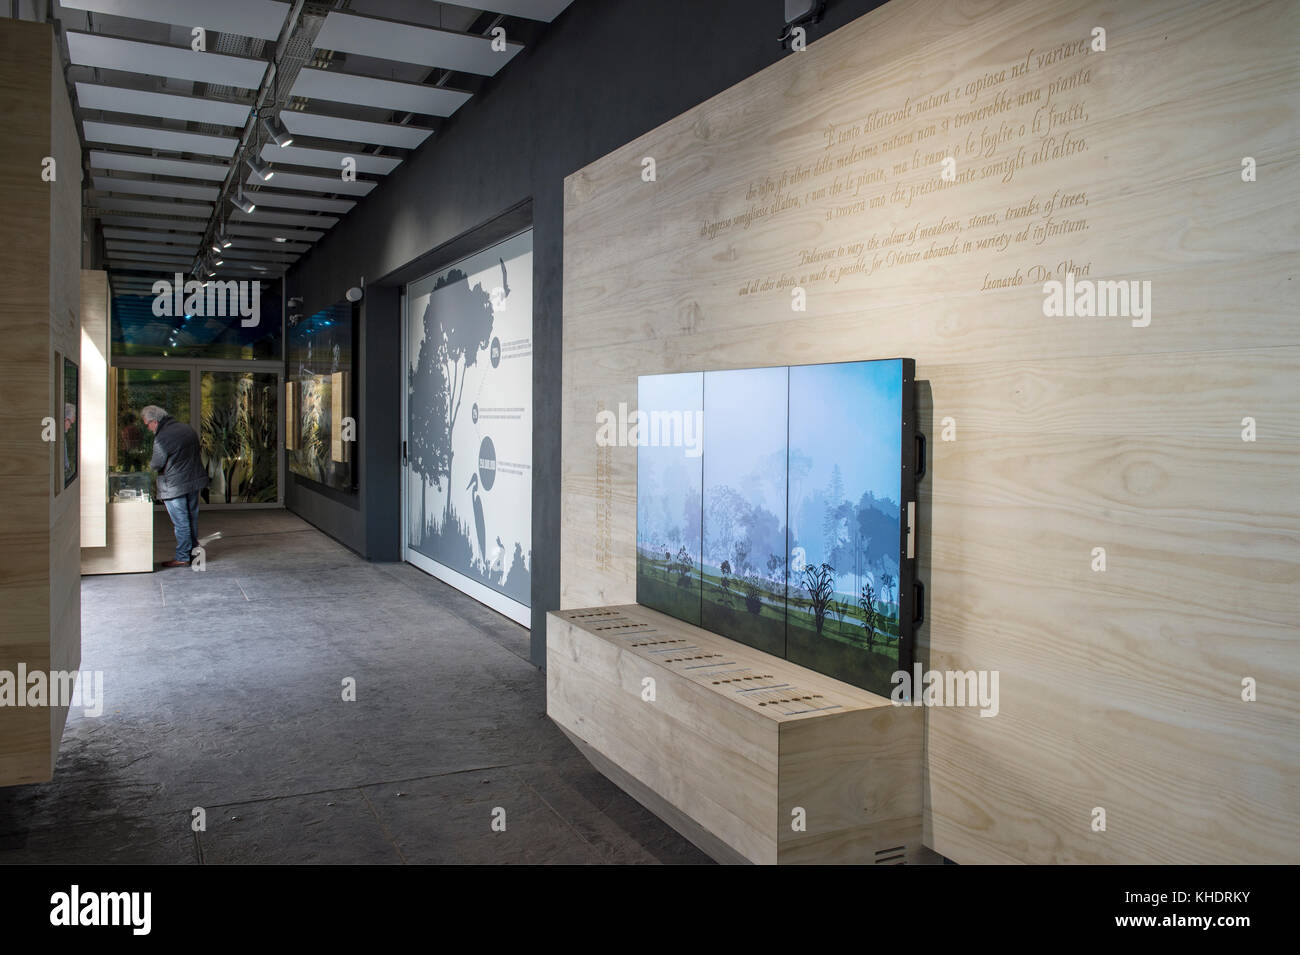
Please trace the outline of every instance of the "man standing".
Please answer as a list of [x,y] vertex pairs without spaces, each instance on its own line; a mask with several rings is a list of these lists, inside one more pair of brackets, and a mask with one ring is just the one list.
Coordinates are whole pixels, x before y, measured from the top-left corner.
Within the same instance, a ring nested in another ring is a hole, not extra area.
[[157,471],[157,498],[164,503],[174,527],[176,542],[176,555],[174,560],[163,562],[163,568],[188,566],[193,552],[198,546],[197,525],[200,491],[209,485],[209,478],[202,464],[198,437],[192,428],[170,416],[164,408],[151,405],[141,409],[140,416],[155,437],[150,467]]

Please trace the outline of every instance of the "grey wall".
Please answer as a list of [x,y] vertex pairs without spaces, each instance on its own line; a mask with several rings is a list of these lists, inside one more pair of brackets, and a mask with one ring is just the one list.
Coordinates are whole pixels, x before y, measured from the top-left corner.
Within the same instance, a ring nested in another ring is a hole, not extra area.
[[[411,263],[423,257],[436,269],[429,255],[531,198],[534,229],[534,374],[532,658],[540,666],[545,658],[545,613],[559,606],[559,530],[563,177],[787,55],[776,41],[783,25],[782,0],[577,0],[547,30],[334,228],[289,274],[288,295],[303,295],[305,315],[330,305],[366,276],[368,305],[380,285],[413,279]],[[289,482],[288,506],[370,559],[397,558],[401,381],[399,310],[394,299],[368,307],[363,324],[366,382],[358,436],[364,447],[361,502],[355,509]],[[807,29],[810,41],[880,5],[880,0],[829,0],[824,21]],[[388,530],[370,526],[384,520]]]

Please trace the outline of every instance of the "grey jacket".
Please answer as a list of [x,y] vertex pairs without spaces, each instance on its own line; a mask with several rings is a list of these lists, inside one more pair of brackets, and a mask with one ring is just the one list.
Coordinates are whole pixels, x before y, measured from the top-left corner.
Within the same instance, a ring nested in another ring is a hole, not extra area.
[[169,415],[160,421],[154,437],[153,451],[150,466],[157,471],[157,499],[161,501],[182,497],[194,491],[201,490],[209,485],[209,477],[202,463],[198,437],[191,427]]

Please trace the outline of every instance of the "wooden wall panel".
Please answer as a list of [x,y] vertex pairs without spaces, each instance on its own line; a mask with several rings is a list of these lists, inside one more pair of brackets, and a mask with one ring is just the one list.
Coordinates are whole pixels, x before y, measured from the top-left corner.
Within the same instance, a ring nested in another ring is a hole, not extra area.
[[[58,180],[49,184],[50,244],[47,260],[50,294],[50,321],[55,350],[79,359],[81,348],[81,237],[82,179],[80,142],[54,37],[46,41],[51,50],[50,91],[50,154],[57,160]],[[50,669],[60,671],[78,670],[81,656],[80,550],[81,474],[57,496],[51,508],[50,535],[52,545],[49,575],[51,596],[50,635]],[[50,706],[49,756],[51,776],[68,712],[67,706]]]
[[[635,405],[638,374],[904,356],[916,358],[922,428],[931,438],[930,474],[921,482],[921,572],[929,599],[920,652],[936,668],[998,670],[1001,702],[996,718],[955,707],[926,710],[926,844],[959,862],[1300,862],[1300,497],[1300,323],[1295,302],[1300,251],[1300,6],[1280,0],[1107,2],[895,0],[570,176],[566,184],[561,606],[566,608],[634,601],[635,448],[595,445],[597,411]],[[1076,278],[1151,282],[1151,319],[1046,316],[1043,282]],[[807,311],[792,311],[790,285],[807,290]],[[1258,681],[1258,702],[1241,701],[1244,677]],[[1106,29],[1105,52],[1086,49],[1097,26]],[[1091,570],[1093,547],[1106,548],[1106,572]],[[1094,807],[1106,809],[1107,831],[1091,830]],[[1242,181],[1242,157],[1254,158],[1256,181]],[[958,182],[942,179],[942,159],[952,156]],[[1256,440],[1242,440],[1243,418],[1256,420]],[[644,158],[655,159],[655,181],[642,180]],[[775,192],[794,204],[774,212]]]
[[[80,486],[76,481],[54,493],[63,480],[59,443],[42,440],[42,422],[48,415],[61,424],[63,402],[54,355],[80,355],[80,147],[51,28],[49,24],[3,20],[0,24],[0,115],[5,116],[6,148],[0,167],[0,274],[5,275],[6,293],[0,300],[0,323],[6,347],[0,353],[0,499],[6,518],[0,533],[0,670],[74,670],[80,663],[80,594],[79,583]],[[50,779],[67,707],[0,708],[0,785]],[[54,181],[41,178],[46,156],[56,160]]]

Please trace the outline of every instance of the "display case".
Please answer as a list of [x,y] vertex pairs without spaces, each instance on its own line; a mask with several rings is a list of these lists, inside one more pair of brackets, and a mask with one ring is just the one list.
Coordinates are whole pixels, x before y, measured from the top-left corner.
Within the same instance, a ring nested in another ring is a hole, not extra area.
[[153,477],[150,471],[111,471],[107,472],[107,494],[108,498],[106,540],[105,547],[81,547],[81,571],[83,575],[151,572],[154,568],[153,545],[154,504],[152,487]]
[[113,503],[130,502],[141,502],[152,503],[152,476],[150,472],[142,471],[138,472],[110,472],[108,476],[108,500]]

